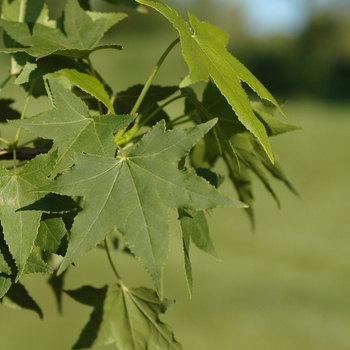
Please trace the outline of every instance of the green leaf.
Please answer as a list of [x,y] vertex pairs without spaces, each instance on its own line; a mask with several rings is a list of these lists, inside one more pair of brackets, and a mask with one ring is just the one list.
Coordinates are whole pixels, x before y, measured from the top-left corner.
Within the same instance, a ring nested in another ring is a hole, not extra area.
[[189,19],[190,25],[180,17],[178,13],[170,7],[150,0],[136,0],[140,3],[151,7],[158,11],[168,19],[178,31],[180,36],[183,56],[189,67],[190,72],[181,83],[179,87],[184,87],[202,80],[207,80],[211,77],[221,92],[225,97],[236,113],[241,123],[252,133],[257,137],[272,162],[273,162],[273,154],[264,126],[255,115],[252,109],[248,98],[241,85],[242,80],[248,84],[260,97],[269,101],[278,106],[274,98],[258,80],[234,57],[227,51],[226,47],[228,40],[228,35],[220,28],[214,26],[207,22],[201,22],[193,15],[189,13]]
[[35,253],[33,252],[32,251],[28,258],[24,269],[23,274],[38,273],[43,273],[52,274],[54,270],[46,263]]
[[[28,293],[24,286],[20,283],[19,282],[12,284],[6,295],[7,299],[3,299],[3,303],[10,307],[12,306],[16,308],[26,309],[31,310],[37,313],[41,319],[43,318],[43,314],[39,306],[34,300]],[[9,301],[6,300],[9,299]]]
[[162,296],[162,278],[163,268],[168,252],[169,241],[168,222],[168,208],[182,208],[201,210],[222,206],[230,206],[243,207],[243,204],[220,194],[213,186],[193,172],[178,170],[177,163],[189,150],[214,124],[214,120],[204,124],[187,129],[177,129],[165,131],[164,121],[160,122],[147,133],[135,149],[128,156],[121,152],[117,159],[86,155],[75,155],[75,168],[59,177],[51,186],[43,188],[45,191],[85,197],[84,209],[78,214],[72,228],[68,250],[60,268],[59,273],[65,270],[70,264],[97,244],[110,232],[117,228],[124,236],[130,249],[140,260],[153,279],[158,291]]
[[102,84],[95,77],[85,73],[80,72],[74,69],[63,69],[51,74],[54,79],[58,81],[64,86],[70,90],[72,84],[78,87],[82,90],[88,93],[104,104],[108,108],[111,113],[115,114],[114,108],[108,95]]
[[43,197],[43,193],[31,192],[40,186],[50,183],[48,176],[55,163],[57,154],[55,152],[38,156],[26,164],[17,174],[13,174],[0,165],[0,217],[5,240],[18,268],[17,280],[24,271],[25,266],[33,248],[35,239],[37,234],[41,216],[41,211],[20,211],[19,209]]
[[253,230],[255,226],[254,207],[254,203],[253,186],[252,181],[251,174],[248,169],[244,164],[239,164],[229,156],[225,152],[223,156],[227,166],[230,178],[233,183],[241,201],[247,204],[249,206],[245,210],[251,222],[252,228]]
[[122,285],[111,285],[99,289],[89,286],[84,286],[76,290],[65,291],[74,299],[86,305],[93,306],[94,309],[90,316],[90,320],[85,326],[81,334],[79,339],[73,347],[73,349],[83,349],[101,345],[115,344],[118,349],[139,350],[158,348],[159,349],[171,349],[178,350],[182,348],[180,344],[174,339],[174,335],[170,327],[160,321],[159,315],[165,312],[170,303],[167,301],[160,301],[155,292],[149,289],[143,287],[130,289]]
[[47,251],[52,253],[56,253],[61,243],[61,239],[65,236],[67,232],[62,219],[58,217],[54,218],[49,218],[43,221],[41,221],[37,237],[36,238],[35,245],[41,248],[42,250]]
[[73,60],[69,58],[61,56],[51,56],[43,60],[36,61],[32,58],[26,62],[23,68],[18,76],[15,81],[15,84],[20,84],[27,91],[31,93],[34,97],[38,97],[44,95],[46,96],[46,91],[43,78],[46,74],[55,72],[62,69],[67,68],[74,69],[82,72],[86,72],[86,67],[81,61]]
[[[25,22],[21,22],[19,18],[14,18],[7,16],[0,21],[1,25],[10,37],[25,47],[19,48],[1,50],[1,52],[9,53],[14,52],[25,52],[34,57],[43,57],[55,54],[73,57],[81,57],[83,51],[86,58],[94,50],[106,31],[112,26],[127,16],[122,13],[103,13],[84,11],[80,6],[78,0],[68,0],[63,12],[63,26],[62,31],[56,23],[53,27],[52,22],[43,21],[35,23],[31,29]],[[21,6],[26,1],[20,0],[13,0],[17,6]],[[29,13],[31,11],[27,6]]]
[[257,116],[264,125],[266,129],[268,136],[274,136],[283,133],[296,130],[300,130],[300,127],[282,122],[276,115],[279,111],[277,107],[267,101],[252,101],[251,104],[253,109]]
[[58,148],[58,157],[54,172],[56,174],[70,167],[73,163],[73,154],[84,152],[90,154],[100,155],[113,157],[116,150],[116,145],[113,138],[112,133],[124,128],[137,116],[133,115],[119,116],[111,114],[99,116],[90,116],[88,109],[84,102],[57,82],[52,78],[48,76],[48,92],[55,109],[40,114],[28,119],[12,121],[13,124],[43,138],[54,140],[53,149]]
[[1,274],[0,277],[0,302],[1,300],[1,299],[9,290],[12,284],[12,279],[9,277],[3,274]]
[[246,132],[238,134],[232,136],[231,140],[234,147],[239,157],[240,162],[255,173],[276,201],[280,208],[280,203],[278,198],[270,183],[265,167],[261,160],[261,159],[255,151],[254,146],[254,140],[252,137],[252,135]]
[[209,234],[209,230],[205,214],[203,211],[186,210],[186,213],[183,209],[180,213],[179,220],[180,220],[183,237],[184,261],[186,278],[189,290],[190,296],[192,296],[193,292],[193,281],[192,270],[189,251],[190,247],[190,240],[200,249],[216,257],[218,257],[216,253]]

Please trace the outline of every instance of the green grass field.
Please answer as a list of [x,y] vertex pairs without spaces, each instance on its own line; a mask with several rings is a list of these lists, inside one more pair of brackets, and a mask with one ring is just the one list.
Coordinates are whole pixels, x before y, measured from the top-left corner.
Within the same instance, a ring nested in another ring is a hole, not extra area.
[[[242,210],[216,209],[210,221],[213,239],[222,261],[218,261],[193,248],[193,263],[195,283],[194,299],[189,299],[183,272],[179,232],[174,219],[171,255],[165,270],[165,289],[167,297],[176,299],[176,303],[162,319],[172,325],[177,338],[187,350],[197,349],[298,350],[347,350],[350,346],[350,299],[350,257],[349,211],[347,201],[350,196],[349,176],[350,172],[348,135],[350,131],[349,107],[299,101],[290,103],[286,106],[289,122],[302,126],[303,130],[278,137],[272,142],[301,196],[301,200],[288,192],[282,185],[276,184],[282,204],[280,212],[273,201],[261,186],[257,184],[257,229],[253,234]],[[80,330],[88,319],[89,309],[65,297],[62,316],[57,315],[52,294],[41,281],[41,276],[36,276],[39,288],[34,281],[26,280],[29,291],[39,302],[45,314],[45,321],[40,321],[36,314],[29,311],[15,311],[1,305],[0,330],[1,348],[5,350],[31,349],[46,350],[49,343],[52,350],[64,350],[74,343]],[[90,263],[87,257],[79,260],[77,267],[70,272],[67,279],[67,288],[75,288],[83,284],[92,283],[97,286],[113,282],[113,277],[101,250],[92,253],[97,259]],[[127,257],[113,256],[127,284],[133,286],[144,285],[151,286],[149,279],[137,263]],[[232,192],[227,185],[222,190]]]

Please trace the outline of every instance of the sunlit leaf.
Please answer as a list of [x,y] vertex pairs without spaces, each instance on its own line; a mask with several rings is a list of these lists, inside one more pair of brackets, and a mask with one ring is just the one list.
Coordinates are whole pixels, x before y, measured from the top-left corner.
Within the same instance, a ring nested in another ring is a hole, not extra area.
[[184,87],[202,80],[207,81],[210,77],[215,83],[228,102],[236,113],[240,121],[249,131],[255,135],[262,145],[272,162],[273,162],[273,154],[271,148],[264,126],[255,115],[250,105],[250,101],[241,85],[242,80],[248,84],[260,97],[269,101],[278,106],[274,98],[258,80],[234,57],[227,51],[226,47],[228,40],[228,36],[223,29],[212,25],[207,22],[201,22],[193,15],[189,13],[189,24],[183,19],[179,15],[175,10],[168,6],[148,0],[136,0],[140,3],[151,7],[163,14],[173,25],[178,31],[180,36],[183,56],[189,67],[189,73],[181,82],[180,87]]

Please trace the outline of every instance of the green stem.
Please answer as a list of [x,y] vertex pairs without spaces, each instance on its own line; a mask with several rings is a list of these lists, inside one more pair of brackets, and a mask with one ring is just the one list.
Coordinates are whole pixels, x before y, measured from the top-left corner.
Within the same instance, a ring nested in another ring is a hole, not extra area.
[[0,138],[0,142],[2,142],[8,146],[12,145],[11,144],[9,141],[1,137]]
[[108,240],[104,239],[105,250],[106,250],[108,260],[113,271],[119,283],[121,280],[120,275],[118,273],[112,260],[109,249],[107,242],[107,241]]
[[[163,62],[172,49],[176,44],[180,42],[180,38],[177,38],[169,45],[160,58],[155,66],[148,79],[141,92],[130,113],[131,114],[133,114],[137,112],[142,102],[148,91],[154,80],[154,79],[158,72]],[[125,129],[119,131],[115,136],[115,141],[119,144],[120,139],[122,138],[127,128],[123,128]],[[138,126],[139,119],[138,121],[137,119],[136,124]]]

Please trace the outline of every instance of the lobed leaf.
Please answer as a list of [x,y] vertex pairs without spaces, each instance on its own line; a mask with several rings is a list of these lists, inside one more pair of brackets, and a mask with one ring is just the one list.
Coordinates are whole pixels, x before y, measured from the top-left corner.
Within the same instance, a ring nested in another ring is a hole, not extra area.
[[3,230],[4,238],[6,242],[18,269],[17,280],[24,272],[27,261],[34,246],[34,242],[37,234],[41,216],[41,211],[19,211],[20,208],[38,200],[43,197],[43,193],[31,192],[41,186],[50,182],[48,176],[55,164],[57,154],[53,151],[52,153],[38,156],[26,164],[17,174],[13,174],[0,164],[0,217]]
[[176,341],[170,327],[160,321],[159,315],[165,312],[170,303],[167,301],[161,301],[154,291],[143,287],[130,289],[122,285],[111,285],[99,289],[89,286],[84,286],[76,290],[65,291],[74,299],[84,304],[95,307],[90,317],[73,349],[83,349],[101,345],[115,344],[117,348],[121,349],[140,350],[148,349],[154,347],[162,349],[181,349],[181,345]]
[[110,232],[117,229],[123,234],[130,249],[150,274],[161,296],[163,267],[168,253],[169,240],[168,223],[168,208],[183,208],[197,210],[202,210],[226,205],[240,207],[244,205],[219,193],[213,186],[193,172],[178,170],[177,163],[202,136],[215,124],[215,119],[207,123],[187,129],[177,129],[165,131],[164,121],[160,122],[147,133],[135,149],[128,155],[120,154],[118,159],[89,155],[76,155],[74,168],[57,179],[52,185],[42,188],[43,191],[72,195],[84,196],[84,209],[78,213],[73,225],[67,253],[58,272],[65,270],[70,264],[97,244]]
[[[103,13],[84,11],[80,6],[78,0],[68,0],[65,6],[63,14],[63,26],[61,29],[58,22],[34,21],[29,25],[19,18],[8,15],[17,10],[9,11],[5,5],[5,14],[0,21],[1,25],[9,36],[24,47],[2,49],[1,52],[9,53],[18,52],[25,52],[32,56],[41,58],[51,55],[61,55],[73,57],[82,57],[80,51],[84,51],[84,57],[88,57],[91,52],[93,52],[106,31],[121,20],[127,16],[123,13]],[[11,6],[23,6],[24,0],[14,0]],[[30,7],[26,6],[26,12],[31,14]],[[47,11],[46,6],[42,8],[46,15]]]
[[181,82],[180,87],[184,87],[202,80],[206,81],[211,77],[228,102],[236,113],[240,121],[251,133],[255,135],[263,147],[272,162],[273,162],[273,153],[264,126],[255,115],[250,105],[250,101],[241,85],[241,81],[247,83],[260,97],[269,101],[278,106],[274,98],[258,80],[234,57],[227,51],[226,47],[228,39],[228,35],[220,28],[214,26],[207,22],[201,22],[193,15],[188,13],[190,26],[184,19],[183,20],[175,10],[168,6],[149,0],[136,0],[140,3],[152,7],[166,17],[178,31],[180,36],[183,56],[189,67],[189,73]]
[[112,133],[124,128],[137,116],[133,115],[118,116],[111,114],[99,116],[90,116],[87,106],[83,101],[50,76],[48,76],[48,80],[47,91],[55,108],[51,110],[27,119],[12,121],[11,123],[32,133],[43,138],[54,140],[53,149],[58,149],[58,153],[57,162],[54,171],[54,175],[70,167],[74,162],[73,157],[74,153],[85,153],[112,157],[115,155],[116,145],[113,138]]

